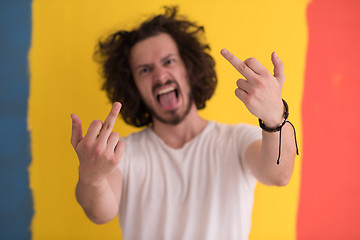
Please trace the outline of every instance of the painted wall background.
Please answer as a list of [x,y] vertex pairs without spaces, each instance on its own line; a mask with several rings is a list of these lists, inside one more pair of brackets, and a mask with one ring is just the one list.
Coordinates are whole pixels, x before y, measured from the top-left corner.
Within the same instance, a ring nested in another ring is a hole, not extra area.
[[309,40],[307,53],[305,83],[302,112],[304,134],[302,176],[298,221],[298,239],[360,239],[360,183],[359,172],[360,168],[359,155],[359,142],[360,129],[357,122],[360,116],[360,98],[359,94],[360,84],[359,78],[360,34],[360,1],[336,1],[316,0],[309,5],[307,11],[309,34]]
[[29,90],[28,53],[31,37],[31,0],[20,0],[16,1],[6,0],[0,0],[0,124],[1,128],[0,139],[0,239],[30,239],[31,235],[30,225],[33,214],[33,206],[31,191],[29,187],[29,175],[27,169],[31,161],[30,152],[30,137],[27,128],[27,114]]
[[[275,50],[285,64],[287,80],[282,94],[291,107],[291,120],[296,125],[301,155],[297,158],[293,176],[289,185],[284,188],[257,186],[254,206],[253,223],[250,239],[340,239],[345,235],[347,240],[360,238],[359,223],[359,182],[357,175],[359,167],[357,150],[359,130],[349,123],[349,127],[335,128],[343,123],[344,117],[357,119],[360,99],[356,91],[360,87],[356,73],[360,23],[357,12],[360,8],[358,1],[287,0],[223,1],[150,1],[136,0],[131,2],[111,0],[97,1],[35,0],[31,1],[2,1],[0,13],[1,28],[5,34],[1,38],[0,71],[1,75],[1,126],[5,126],[2,135],[1,144],[1,223],[0,239],[121,239],[121,233],[117,220],[99,227],[89,221],[76,202],[74,192],[77,176],[77,158],[69,142],[71,126],[70,114],[74,112],[81,117],[85,131],[92,120],[105,118],[111,106],[102,91],[98,68],[91,57],[98,39],[120,28],[130,29],[154,13],[160,13],[164,4],[180,4],[180,13],[205,26],[206,36],[217,64],[219,85],[215,94],[201,114],[208,119],[229,123],[246,122],[255,125],[257,120],[249,114],[243,105],[233,94],[236,79],[241,76],[218,54],[221,48],[226,47],[243,60],[250,56],[255,57],[271,70],[270,53]],[[119,120],[114,128],[124,137],[135,130]],[[30,156],[31,145],[31,166],[27,174]],[[17,50],[19,54],[13,54],[9,49]],[[31,140],[26,130],[28,126],[31,134]],[[19,74],[15,82],[14,73]],[[329,135],[328,128],[334,129]],[[26,101],[29,95],[28,110]],[[18,130],[22,133],[14,134]]]
[[[257,125],[257,119],[249,114],[245,107],[234,95],[236,80],[241,76],[219,54],[220,50],[225,47],[232,51],[243,60],[251,56],[257,58],[272,71],[270,56],[272,51],[276,51],[286,65],[287,81],[283,93],[291,108],[292,120],[297,127],[301,143],[300,109],[303,84],[307,38],[306,15],[306,1],[289,2],[285,1],[151,1],[136,0],[131,2],[110,0],[104,1],[46,1],[34,0],[32,9],[33,19],[32,43],[30,52],[31,90],[29,102],[29,123],[32,139],[32,162],[30,172],[31,187],[34,193],[34,206],[35,212],[32,223],[33,239],[57,238],[62,239],[119,239],[121,234],[116,220],[105,226],[96,226],[88,220],[74,199],[74,190],[77,179],[77,158],[69,142],[71,126],[70,114],[75,111],[82,120],[85,132],[92,120],[105,118],[111,106],[100,88],[101,80],[98,74],[98,67],[93,60],[94,47],[100,37],[122,28],[130,29],[153,14],[162,12],[162,6],[166,4],[179,4],[181,13],[205,26],[207,40],[211,45],[212,53],[217,63],[219,85],[215,95],[201,114],[206,118],[228,123],[247,122]],[[278,239],[294,239],[296,235],[296,221],[300,176],[300,159],[298,157],[293,177],[289,186],[284,188],[257,186],[251,239],[273,238]],[[119,120],[115,129],[124,136],[135,130]]]

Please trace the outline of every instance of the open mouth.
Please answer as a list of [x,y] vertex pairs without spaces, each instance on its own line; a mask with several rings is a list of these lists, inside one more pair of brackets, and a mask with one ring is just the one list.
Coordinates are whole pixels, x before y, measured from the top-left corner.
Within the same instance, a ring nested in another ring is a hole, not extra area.
[[172,86],[168,86],[159,90],[160,91],[156,94],[156,98],[161,106],[166,110],[171,110],[175,108],[177,104],[179,95],[178,90],[176,87]]
[[163,95],[164,96],[168,94],[175,94],[177,99],[178,97],[178,90],[174,87],[167,87],[167,88],[160,90],[157,94],[157,99],[160,103],[160,99]]

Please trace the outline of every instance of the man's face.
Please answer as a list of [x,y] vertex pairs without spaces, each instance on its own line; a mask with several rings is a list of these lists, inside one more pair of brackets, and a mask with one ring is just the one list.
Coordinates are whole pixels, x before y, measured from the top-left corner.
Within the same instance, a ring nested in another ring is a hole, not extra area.
[[164,123],[176,125],[182,121],[188,114],[193,104],[191,93],[188,82],[186,68],[179,54],[177,46],[174,40],[167,33],[162,33],[155,36],[150,37],[135,44],[130,53],[130,65],[135,81],[137,87],[154,120],[158,120]]

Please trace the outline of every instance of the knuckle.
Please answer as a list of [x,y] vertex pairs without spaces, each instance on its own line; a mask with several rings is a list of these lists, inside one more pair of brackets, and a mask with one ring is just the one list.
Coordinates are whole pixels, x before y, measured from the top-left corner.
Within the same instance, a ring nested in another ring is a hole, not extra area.
[[264,77],[260,75],[255,75],[253,76],[254,86],[255,88],[259,87],[260,88],[264,88],[266,86],[265,82],[267,81],[264,81]]
[[249,99],[253,99],[257,94],[257,93],[256,89],[252,88],[248,90],[248,93]]
[[239,99],[241,96],[241,92],[239,88],[236,88],[235,90],[235,94]]
[[95,120],[91,122],[90,127],[99,128],[103,125],[102,121],[100,120]]
[[82,143],[82,145],[81,143],[82,148],[86,149],[90,149],[92,145],[91,141],[88,140],[90,139],[85,138]]
[[265,77],[269,79],[273,77],[273,76],[269,71],[265,71],[264,73]]
[[238,72],[239,70],[240,72],[245,70],[246,66],[246,63],[245,62],[241,62],[237,67],[238,68]]
[[257,87],[260,89],[265,89],[266,88],[266,84],[265,83],[260,77],[257,81]]
[[112,155],[111,151],[105,151],[103,155],[103,156],[106,161],[110,161],[110,163],[112,159]]
[[119,138],[120,137],[119,133],[115,132],[113,132],[112,131],[111,136],[115,138]]
[[103,146],[101,144],[97,144],[97,146],[96,144],[93,150],[93,152],[95,156],[99,156],[103,155]]
[[104,122],[103,126],[102,124],[102,129],[107,130],[109,129],[111,125],[110,124],[109,122]]
[[254,93],[250,95],[249,95],[247,99],[247,103],[249,106],[253,106],[254,104],[255,98],[256,98]]
[[122,141],[119,140],[116,148],[119,148],[121,150],[119,151],[124,151],[126,147],[126,144]]
[[251,58],[248,58],[243,62],[247,65],[251,65],[257,60],[253,57],[249,57]]
[[122,158],[116,157],[114,157],[112,161],[112,165],[115,166],[117,166],[119,163],[121,159]]

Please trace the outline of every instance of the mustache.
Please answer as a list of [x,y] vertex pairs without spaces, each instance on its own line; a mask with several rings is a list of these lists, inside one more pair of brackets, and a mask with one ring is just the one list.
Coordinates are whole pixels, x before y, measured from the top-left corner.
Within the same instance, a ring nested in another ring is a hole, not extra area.
[[176,88],[179,88],[179,86],[177,82],[174,80],[170,79],[168,80],[164,83],[160,84],[160,83],[155,84],[152,88],[153,95],[154,94],[155,94],[156,89],[167,85],[174,84],[176,85]]

